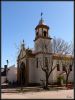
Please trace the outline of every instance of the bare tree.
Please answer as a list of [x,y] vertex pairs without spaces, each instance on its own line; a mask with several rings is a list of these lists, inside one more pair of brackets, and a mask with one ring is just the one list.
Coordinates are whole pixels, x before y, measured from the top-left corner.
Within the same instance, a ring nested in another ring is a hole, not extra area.
[[73,56],[68,57],[70,56],[66,57],[68,56],[65,55],[61,57],[61,62],[63,70],[61,74],[61,75],[65,74],[66,76],[66,88],[67,86],[69,77],[73,67],[74,62],[73,64]]
[[21,42],[18,44],[15,43],[14,45],[17,51],[16,54],[16,56],[17,58],[20,53],[21,47],[22,42]]
[[[40,61],[41,68],[42,68],[42,70],[45,72],[45,76],[46,76],[46,85],[45,85],[45,89],[48,89],[48,80],[53,70],[56,68],[56,66],[53,67],[53,63],[52,64],[51,66],[50,63],[48,64],[48,59],[47,58],[45,59],[45,65],[42,65]],[[53,61],[52,62],[53,62]]]
[[[39,61],[41,68],[45,73],[46,79],[45,89],[48,89],[48,84],[49,82],[48,81],[51,74],[56,67],[57,66],[53,66],[52,54],[51,51],[49,57],[46,57],[46,55],[48,52],[47,46],[46,45],[45,40],[43,41],[41,41],[42,45],[43,57],[43,63],[39,58]],[[48,44],[47,43],[47,45],[48,45]]]
[[51,74],[55,69],[57,66],[53,66],[53,58],[50,57],[53,57],[53,54],[60,54],[61,58],[62,59],[60,59],[63,66],[65,64],[66,68],[69,68],[66,66],[69,66],[69,67],[70,68],[65,70],[66,74],[66,83],[67,85],[68,78],[71,71],[70,72],[71,68],[72,65],[74,65],[70,63],[69,65],[68,65],[65,60],[65,63],[62,62],[64,61],[62,61],[64,57],[63,58],[63,54],[65,56],[71,54],[72,54],[73,50],[72,44],[70,44],[59,38],[54,38],[52,44],[52,51],[53,51],[51,55],[45,59],[45,55],[47,51],[47,48],[45,44],[45,39],[43,43],[42,42],[43,46],[42,44],[43,56],[43,65],[41,61],[39,61],[40,63],[41,69],[45,72],[46,80],[46,84],[45,88],[48,89],[48,80]]
[[64,40],[63,39],[54,37],[53,40],[52,45],[52,49],[53,53],[66,54],[64,55],[69,54],[71,54],[72,56],[73,52],[73,43],[71,42],[69,43]]
[[68,83],[68,79],[71,71],[72,71],[73,61],[73,54],[74,54],[73,50],[74,52],[73,47],[74,49],[72,42],[70,43],[66,42],[63,40],[59,38],[55,38],[54,36],[52,48],[53,49],[53,53],[56,53],[60,55],[57,55],[61,58],[60,59],[63,69],[63,73],[62,71],[61,76],[62,74],[66,74],[66,87]]

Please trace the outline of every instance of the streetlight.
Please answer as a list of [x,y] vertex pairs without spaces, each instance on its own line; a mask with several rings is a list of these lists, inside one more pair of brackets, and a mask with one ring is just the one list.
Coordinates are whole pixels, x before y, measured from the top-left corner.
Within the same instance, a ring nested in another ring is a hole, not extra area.
[[6,83],[7,81],[7,72],[8,64],[8,60],[6,60],[7,64],[6,71]]
[[6,59],[7,64],[7,68],[8,66],[9,61],[7,60]]

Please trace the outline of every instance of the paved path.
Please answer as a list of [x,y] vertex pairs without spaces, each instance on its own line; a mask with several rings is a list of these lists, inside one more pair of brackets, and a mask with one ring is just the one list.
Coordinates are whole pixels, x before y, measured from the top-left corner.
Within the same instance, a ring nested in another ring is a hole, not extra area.
[[36,99],[34,98],[39,99],[74,99],[74,90],[73,89],[71,90],[65,90],[51,91],[47,91],[37,92],[33,92],[19,93],[2,93],[1,97],[3,98],[1,99]]

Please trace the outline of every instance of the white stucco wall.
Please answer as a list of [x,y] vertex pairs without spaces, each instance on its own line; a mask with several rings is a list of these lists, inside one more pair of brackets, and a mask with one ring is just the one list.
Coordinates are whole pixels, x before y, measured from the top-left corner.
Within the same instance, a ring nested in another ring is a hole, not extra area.
[[36,83],[36,79],[35,68],[35,58],[29,58],[29,83]]
[[[56,82],[57,80],[57,76],[58,78],[59,74],[63,72],[62,68],[63,70],[61,60],[59,60],[60,70],[61,71],[57,71],[57,66],[53,72],[53,82]],[[72,70],[70,73],[69,78],[69,82],[73,82],[74,78],[74,67],[73,65]],[[57,60],[54,60],[53,66],[55,66],[57,64]],[[66,74],[65,73],[61,75],[65,77],[63,78],[66,79]]]
[[[39,61],[38,62],[38,67],[37,69],[37,64],[36,62],[35,69],[36,81],[37,83],[41,83],[41,80],[46,80],[45,72],[42,70],[41,65],[43,65],[43,54],[38,54],[37,56],[36,54],[36,59],[37,57]],[[50,83],[53,79],[52,80],[52,75],[51,73],[49,80]],[[46,54],[45,57],[49,58],[50,59],[51,59],[49,54]],[[49,67],[51,67],[50,65],[51,63],[49,60]],[[49,68],[49,69],[50,69],[51,68]]]
[[1,84],[5,82],[6,80],[6,76],[1,76]]
[[[34,47],[35,47],[35,52],[40,52],[40,51],[43,51],[43,49],[45,50],[45,49],[44,49],[45,47],[44,47],[46,43],[47,50],[46,50],[48,52],[50,53],[52,51],[52,47],[51,47],[51,40],[50,39],[42,39],[42,38],[39,38],[37,41],[35,41],[35,46]],[[43,49],[42,48],[43,48]]]
[[12,82],[15,81],[16,83],[17,79],[17,68],[15,67],[11,67],[8,69],[10,69],[7,74],[7,77],[8,81]]
[[[45,57],[49,58],[50,59],[49,64],[49,70],[51,66],[50,64],[52,63],[52,59],[51,55],[47,54],[46,53],[43,58],[43,56],[43,54],[39,53],[41,54],[37,54],[35,57],[35,58],[29,58],[29,83],[41,83],[41,80],[46,80],[45,72],[41,69],[41,67],[40,62],[41,62],[42,66],[43,64],[43,59]],[[57,67],[56,66],[55,71],[54,69],[49,78],[49,83],[53,82],[57,82],[57,78],[59,75],[59,74],[63,72],[62,69],[61,59],[60,61],[59,59],[60,71],[57,71]],[[44,51],[42,49],[43,43],[44,45],[44,40],[40,38],[36,41],[35,42],[35,53],[37,52]],[[46,43],[48,51],[46,52],[51,53],[52,51],[51,45],[52,45],[50,40],[48,39],[46,39],[45,43]],[[16,75],[13,71],[14,70],[11,70],[8,75],[9,80],[13,81],[11,80],[16,80],[15,74]],[[69,81],[73,81],[74,71],[73,73],[74,69],[74,65],[72,71],[73,72],[71,72],[69,77]],[[55,59],[53,59],[53,67],[55,67],[57,63],[57,60]],[[39,58],[37,59],[40,60],[41,58],[41,61],[40,61],[38,61],[38,69],[37,66],[36,58]],[[25,50],[23,53],[22,52],[20,57],[23,57],[25,54]],[[22,60],[25,64],[26,66],[26,62],[25,58],[21,60],[22,63]],[[12,75],[13,72],[14,75]],[[65,74],[64,77],[66,77]],[[15,76],[15,79],[14,78]]]

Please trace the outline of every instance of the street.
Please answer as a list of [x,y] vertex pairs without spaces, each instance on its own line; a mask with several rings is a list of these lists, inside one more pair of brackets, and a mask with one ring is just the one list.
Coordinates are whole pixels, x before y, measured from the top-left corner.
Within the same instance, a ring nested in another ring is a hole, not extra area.
[[61,90],[51,91],[47,91],[35,92],[31,92],[17,93],[2,93],[1,97],[3,98],[1,99],[74,99],[74,90],[72,89],[70,90]]

